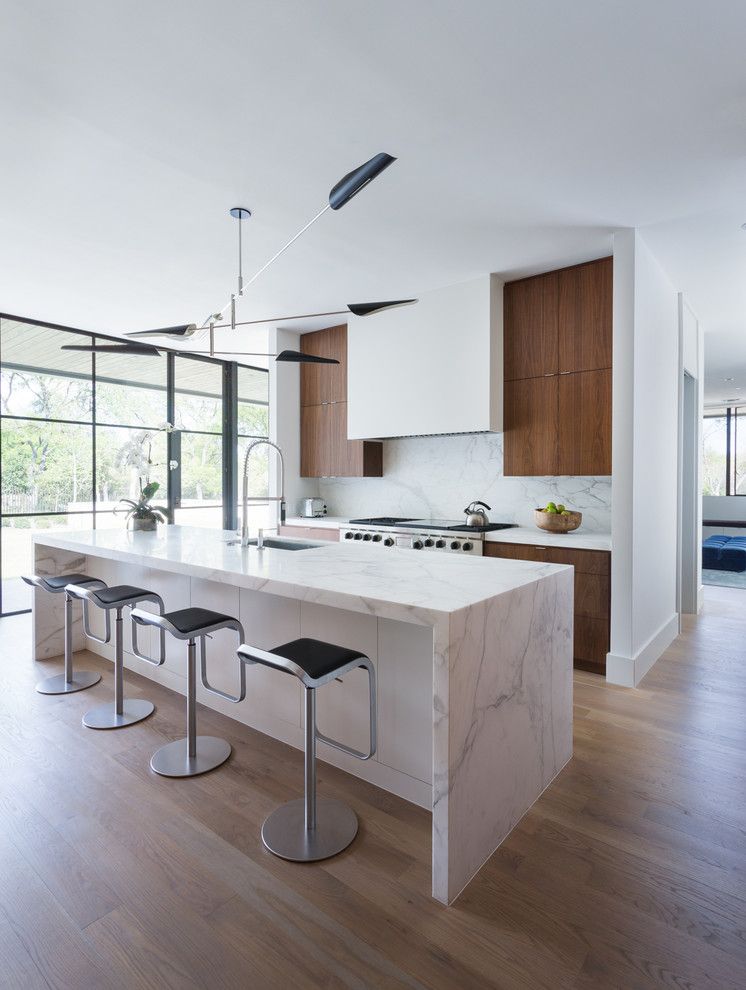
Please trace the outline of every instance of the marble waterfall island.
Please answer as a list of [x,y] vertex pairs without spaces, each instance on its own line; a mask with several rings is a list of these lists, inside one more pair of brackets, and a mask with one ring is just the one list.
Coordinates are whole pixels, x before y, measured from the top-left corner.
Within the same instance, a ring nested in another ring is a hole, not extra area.
[[[154,534],[111,530],[42,533],[35,538],[36,572],[51,575],[80,570],[111,583],[130,583],[161,593],[168,611],[197,604],[239,617],[251,642],[267,649],[303,635],[323,639],[365,652],[376,666],[378,683],[378,753],[364,764],[320,743],[319,757],[432,811],[432,892],[442,902],[450,904],[572,756],[572,643],[573,571],[564,566],[332,543],[298,551],[229,546],[230,533],[168,525]],[[302,701],[296,680],[265,668],[251,667],[247,701],[235,706],[202,691],[200,702],[302,749]],[[362,749],[368,732],[367,677],[357,672],[319,691],[318,720],[321,731]],[[35,658],[59,656],[63,649],[63,615],[59,598],[34,590]],[[129,668],[186,693],[184,644],[169,641],[166,664],[156,669],[133,656],[126,622],[125,661]],[[235,640],[220,632],[208,644],[211,681],[228,691],[236,680]],[[111,659],[111,648],[86,639],[76,605],[75,649],[88,648]]]

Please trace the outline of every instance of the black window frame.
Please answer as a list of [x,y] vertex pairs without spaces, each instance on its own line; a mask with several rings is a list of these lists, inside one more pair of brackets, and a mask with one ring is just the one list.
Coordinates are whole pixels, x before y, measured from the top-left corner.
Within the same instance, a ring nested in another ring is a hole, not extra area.
[[[239,367],[267,374],[267,402],[255,403],[269,407],[269,369],[259,366],[184,352],[158,344],[158,348],[166,359],[166,418],[170,423],[174,423],[176,390],[175,369],[175,357],[208,363],[222,368],[222,403],[222,527],[233,531],[237,526],[238,431],[238,371]],[[91,428],[92,472],[91,509],[86,510],[5,513],[0,506],[0,578],[2,578],[2,558],[3,522],[6,518],[68,516],[91,516],[96,529],[97,503],[96,440],[97,427],[118,427],[127,428],[127,424],[98,422],[96,412],[96,353],[92,352],[91,365],[91,420],[62,420],[56,417],[39,417],[0,413],[0,426],[5,419],[28,420],[84,425]],[[68,333],[79,336],[92,343],[96,340],[104,342],[123,343],[122,338],[38,319],[0,312],[0,370],[3,366],[2,341],[2,321],[10,321]],[[167,468],[167,505],[170,522],[174,519],[180,468],[171,471]],[[166,433],[167,462],[180,461],[180,430]],[[4,612],[3,590],[0,584],[0,617],[29,613],[30,608]],[[98,514],[109,517],[112,511],[101,509]],[[142,424],[128,428],[143,429]],[[121,384],[138,386],[123,380]],[[0,447],[2,444],[2,432],[0,428]],[[268,416],[268,436],[270,427]]]

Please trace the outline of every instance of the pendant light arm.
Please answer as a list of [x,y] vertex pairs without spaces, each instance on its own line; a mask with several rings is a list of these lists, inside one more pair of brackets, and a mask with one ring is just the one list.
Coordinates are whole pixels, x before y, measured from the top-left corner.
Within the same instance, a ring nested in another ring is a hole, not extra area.
[[[242,276],[239,276],[241,287],[238,296],[243,295],[246,289],[304,233],[328,210],[332,208],[328,203],[313,217],[289,240],[256,272],[246,281],[243,281]],[[231,305],[230,299],[223,308],[214,315],[218,318],[222,318],[229,309]],[[203,327],[209,323],[209,318],[203,322]]]

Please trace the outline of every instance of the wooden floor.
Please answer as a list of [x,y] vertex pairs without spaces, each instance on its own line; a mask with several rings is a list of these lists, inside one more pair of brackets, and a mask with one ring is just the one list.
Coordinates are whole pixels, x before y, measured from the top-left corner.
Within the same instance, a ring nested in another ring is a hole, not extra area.
[[34,681],[60,666],[28,662],[28,616],[0,621],[0,988],[98,988],[394,988],[625,988],[746,988],[746,592],[708,587],[706,609],[635,691],[610,687],[593,674],[576,674],[575,757],[453,907],[446,909],[429,899],[429,816],[423,811],[323,764],[320,769],[320,791],[347,797],[361,818],[361,833],[349,851],[323,864],[302,866],[279,861],[264,850],[258,834],[263,817],[278,804],[302,792],[300,753],[207,710],[200,710],[201,731],[228,736],[236,747],[229,765],[188,782],[163,780],[148,770],[153,748],[182,734],[182,699],[147,681],[129,677],[129,693],[149,696],[159,706],[155,717],[139,726],[105,734],[80,727],[84,710],[111,695],[111,668],[90,656],[105,672],[104,682],[92,690],[60,699],[35,694]]

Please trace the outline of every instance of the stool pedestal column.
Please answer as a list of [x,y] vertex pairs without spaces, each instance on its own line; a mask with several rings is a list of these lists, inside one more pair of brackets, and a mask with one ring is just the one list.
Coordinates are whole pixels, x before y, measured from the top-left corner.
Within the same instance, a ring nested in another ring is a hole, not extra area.
[[196,673],[197,661],[196,640],[191,638],[188,642],[187,697],[187,737],[164,746],[154,753],[150,762],[151,769],[160,775],[170,777],[187,777],[202,774],[219,766],[227,760],[231,752],[231,747],[228,742],[217,737],[197,735],[196,724]]
[[38,693],[50,695],[72,693],[86,689],[98,683],[101,679],[101,674],[91,671],[74,672],[73,655],[73,599],[69,593],[65,591],[64,614],[64,673],[56,675],[41,681],[35,686]]
[[153,703],[143,699],[124,699],[124,663],[122,606],[116,609],[115,630],[115,641],[114,680],[115,698],[114,703],[107,703],[92,709],[83,716],[82,722],[86,727],[94,729],[115,729],[134,724],[150,716],[155,710]]
[[346,804],[335,799],[317,798],[316,787],[316,693],[314,688],[305,687],[305,753],[304,762],[305,796],[279,807],[263,823],[261,834],[263,843],[269,851],[282,858],[293,861],[306,862],[326,859],[342,851],[352,842],[358,832],[358,820],[353,810]]

